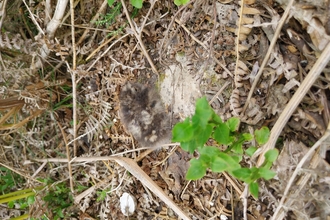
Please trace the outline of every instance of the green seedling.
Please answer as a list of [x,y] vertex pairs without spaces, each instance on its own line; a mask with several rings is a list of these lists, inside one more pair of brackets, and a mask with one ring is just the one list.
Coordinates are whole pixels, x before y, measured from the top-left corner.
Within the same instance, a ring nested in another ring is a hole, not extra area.
[[105,189],[101,191],[97,190],[99,191],[96,191],[97,197],[97,202],[104,201],[106,197],[107,193],[108,193],[112,190],[110,189]]
[[96,21],[96,24],[99,25],[106,25],[106,27],[108,27],[116,21],[116,17],[121,13],[122,5],[120,2],[112,7],[111,7],[114,3],[114,0],[108,0],[108,4],[110,8],[111,6],[110,11],[105,15],[101,15],[101,20]]
[[[45,185],[37,187],[28,189],[18,190],[10,193],[9,189],[16,188],[16,183],[21,183],[24,179],[18,175],[3,167],[0,167],[0,173],[1,171],[0,180],[1,189],[0,198],[0,204],[6,203],[8,206],[8,208],[17,208],[16,205],[19,205],[20,210],[24,211],[35,202],[36,195],[38,194],[42,195],[42,199],[45,201],[45,205],[50,208],[51,213],[44,213],[48,216],[52,216],[52,219],[61,219],[69,217],[64,214],[63,210],[73,205],[73,199],[69,187],[63,182],[54,184],[52,180],[48,179],[39,179],[40,183],[41,181]],[[14,219],[25,219],[30,217],[33,219],[29,214],[24,214]]]
[[174,0],[175,5],[177,5],[178,6],[187,4],[189,1],[190,0]]
[[[24,212],[28,212],[28,207],[34,203],[36,191],[40,190],[44,188],[43,186],[35,188],[26,189],[13,191],[13,190],[21,187],[16,185],[24,184],[25,180],[19,175],[4,167],[0,167],[0,204],[7,204],[8,208],[13,209],[18,209]],[[26,219],[30,216],[28,214],[24,214],[12,219]]]
[[135,7],[139,9],[141,9],[143,4],[143,0],[130,0],[130,3]]
[[65,209],[73,205],[73,198],[70,189],[65,182],[61,182],[56,184],[51,184],[53,181],[50,179],[39,179],[39,181],[43,182],[48,185],[45,196],[42,198],[51,209],[52,214],[49,214],[50,217],[52,215],[54,220],[60,219],[67,218],[70,216],[65,215],[64,212]]
[[[224,122],[214,111],[208,103],[205,97],[197,100],[196,105],[195,114],[191,117],[186,118],[183,122],[177,123],[172,130],[172,142],[180,142],[182,149],[191,153],[198,152],[199,156],[190,160],[190,166],[185,177],[189,180],[196,180],[204,177],[208,168],[214,172],[227,172],[234,177],[248,184],[250,193],[257,199],[259,190],[257,180],[261,178],[268,180],[274,177],[276,173],[270,170],[271,166],[278,156],[278,149],[269,150],[265,155],[265,163],[260,167],[255,167],[247,168],[241,167],[241,163],[243,155],[252,156],[258,148],[252,145],[244,151],[243,144],[252,140],[255,138],[259,145],[265,144],[269,137],[269,129],[265,127],[255,131],[254,135],[247,133],[239,133],[238,130],[240,122],[238,118],[233,117]],[[211,139],[217,142],[216,146],[206,146],[206,142]],[[225,147],[225,150],[220,150],[220,146]]]

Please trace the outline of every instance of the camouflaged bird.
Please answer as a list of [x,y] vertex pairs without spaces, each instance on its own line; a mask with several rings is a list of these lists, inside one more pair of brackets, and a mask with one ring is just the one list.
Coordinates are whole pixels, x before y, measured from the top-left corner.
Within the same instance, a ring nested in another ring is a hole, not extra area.
[[120,117],[124,126],[143,147],[159,147],[163,144],[170,141],[170,134],[171,136],[169,121],[169,116],[166,114],[164,106],[158,93],[155,88],[150,88],[144,85],[137,83],[127,82],[122,88],[119,96],[120,100]]

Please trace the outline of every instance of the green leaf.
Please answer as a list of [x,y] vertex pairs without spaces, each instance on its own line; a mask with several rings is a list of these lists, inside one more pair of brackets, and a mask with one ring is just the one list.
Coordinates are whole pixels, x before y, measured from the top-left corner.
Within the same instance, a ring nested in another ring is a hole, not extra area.
[[272,150],[268,150],[265,154],[265,160],[272,163],[273,162],[276,160],[279,154],[279,151],[276,149],[270,149]]
[[194,151],[195,150],[190,151],[190,142],[192,141],[187,141],[189,142],[181,142],[180,145],[182,149],[189,152],[189,153],[193,153]]
[[240,163],[241,160],[242,162],[242,156],[234,155],[231,156],[234,161],[235,159],[235,162]]
[[213,111],[212,120],[213,123],[218,124],[222,123],[222,119]]
[[203,160],[193,158],[193,159],[190,160],[190,166],[186,174],[186,179],[190,180],[194,180],[201,179],[204,175],[205,177],[207,166],[204,162]]
[[28,205],[27,203],[24,203],[20,204],[20,209],[24,210]]
[[266,168],[266,169],[270,169],[272,167],[273,163],[266,160],[265,160],[263,164],[260,166]]
[[207,169],[209,167],[212,160],[213,155],[205,154],[200,154],[198,160],[203,163],[203,167],[204,165]]
[[27,198],[27,204],[30,205],[34,203],[35,201],[35,197],[36,196],[32,195],[28,197]]
[[7,204],[9,208],[13,209],[15,204],[15,202],[13,201],[9,201]]
[[194,127],[199,126],[203,128],[207,125],[212,116],[214,111],[213,110],[209,105],[208,102],[205,97],[201,98],[196,101],[196,107],[194,116],[192,118],[193,125]]
[[186,151],[187,151],[192,154],[198,147],[201,147],[197,144],[196,140],[193,139],[193,140],[186,142],[181,142],[180,144],[182,149]]
[[250,182],[247,180],[249,180],[252,174],[251,170],[248,168],[242,168],[232,171],[233,176],[245,182]]
[[242,139],[243,137],[245,141],[249,141],[253,139],[253,135],[252,135],[249,133],[243,133],[242,135]]
[[143,0],[130,0],[131,4],[135,7],[139,9],[141,9],[143,4]]
[[239,169],[240,167],[239,163],[229,155],[225,153],[221,152],[219,152],[219,153],[211,163],[210,167],[213,172],[221,172],[226,171],[231,172],[231,171]]
[[64,218],[63,210],[59,209],[58,210],[57,208],[56,213],[59,217]]
[[251,147],[250,147],[246,150],[245,151],[246,154],[251,157],[256,151],[257,149],[257,147],[253,147],[255,146]]
[[174,0],[175,5],[177,5],[178,6],[187,4],[189,1],[190,0]]
[[102,201],[106,198],[107,192],[106,190],[101,190],[103,191],[96,191],[97,196],[97,200],[95,201],[99,202]]
[[199,153],[203,155],[216,156],[220,154],[221,153],[220,149],[214,146],[206,146],[202,148],[199,151]]
[[227,171],[228,167],[228,163],[227,165],[223,160],[216,158],[211,165],[211,167],[210,167],[213,173],[214,172],[220,172]]
[[232,138],[230,136],[230,131],[228,127],[225,123],[220,123],[217,127],[214,132],[214,139],[220,144],[228,145],[232,142]]
[[275,172],[264,167],[260,167],[262,168],[259,168],[259,172],[260,176],[266,180],[272,179],[276,174]]
[[220,149],[216,148],[218,147],[210,146],[206,146],[199,149],[199,154],[202,156],[200,157],[204,156],[204,155],[209,157],[209,161],[207,162],[211,163],[221,152]]
[[114,1],[115,0],[107,0],[109,7],[111,7],[113,5]]
[[257,199],[258,197],[259,187],[257,182],[253,182],[249,184],[249,190],[252,196]]
[[261,169],[256,167],[252,167],[250,168],[251,172],[251,176],[250,179],[251,177],[251,182],[253,182],[258,179],[261,178],[259,171]]
[[261,145],[265,144],[268,140],[269,138],[270,132],[268,128],[269,127],[263,127],[259,130],[256,130],[255,133],[255,138],[257,142]]
[[232,152],[236,154],[242,155],[243,154],[243,150],[242,148],[243,142],[239,141],[235,142],[234,142],[231,147]]
[[172,131],[172,142],[185,142],[190,141],[193,136],[193,128],[190,122],[190,118],[189,117],[185,119],[185,121],[178,123],[175,125]]
[[226,123],[228,126],[230,131],[233,132],[239,129],[238,128],[240,122],[239,118],[233,117],[231,118],[229,118]]
[[209,139],[213,129],[213,126],[208,124],[209,125],[206,125],[204,129],[200,128],[200,129],[194,131],[194,136],[196,141],[199,146],[204,146],[204,145],[208,140]]

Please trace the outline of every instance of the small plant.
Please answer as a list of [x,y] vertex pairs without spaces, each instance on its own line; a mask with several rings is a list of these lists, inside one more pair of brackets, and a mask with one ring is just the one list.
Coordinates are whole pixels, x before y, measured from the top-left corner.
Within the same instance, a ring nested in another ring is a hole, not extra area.
[[177,5],[178,6],[187,4],[190,0],[174,0],[175,5]]
[[0,167],[0,190],[1,194],[4,194],[10,192],[10,190],[14,189],[15,188],[20,188],[15,185],[25,182],[23,178],[19,175],[13,172],[5,167]]
[[141,9],[143,4],[143,0],[130,0],[130,3],[135,7]]
[[[119,2],[118,4],[114,5],[106,15],[102,15],[100,20],[95,23],[98,25],[106,25],[106,27],[108,27],[116,21],[116,17],[119,15],[122,8],[122,4]],[[113,5],[114,1],[115,0],[108,0],[108,4],[110,8]]]
[[[248,133],[238,133],[239,122],[240,123],[239,119],[234,117],[224,122],[221,119],[213,110],[208,103],[205,97],[196,101],[195,114],[191,117],[186,118],[185,121],[176,124],[173,129],[172,134],[172,142],[180,142],[182,149],[191,153],[197,150],[199,157],[190,160],[190,166],[185,177],[190,180],[196,180],[201,178],[205,175],[208,168],[215,172],[227,172],[234,177],[248,184],[250,193],[256,198],[258,197],[259,188],[257,180],[261,178],[268,180],[274,177],[276,173],[270,170],[273,163],[276,159],[278,155],[277,149],[269,150],[265,155],[265,161],[261,167],[255,167],[247,168],[241,167],[241,163],[243,155],[252,156],[258,148],[254,145],[243,151],[243,144],[255,138],[259,145],[265,144],[269,137],[269,129],[265,127],[255,131],[254,136]],[[206,142],[211,138],[216,141],[219,145],[228,146],[225,150],[221,151],[218,146],[205,146]]]
[[104,201],[106,197],[107,193],[109,193],[111,190],[111,188],[107,189],[106,189],[99,191],[100,190],[96,191],[97,197],[97,202]]
[[[4,203],[8,203],[8,207],[11,208],[16,208],[15,204],[16,205],[18,205],[20,210],[24,211],[28,206],[34,203],[35,199],[35,189],[25,189],[23,190],[19,190],[11,193],[3,194],[5,195],[0,195],[0,204]],[[40,189],[39,190],[43,187],[40,187],[36,189]]]
[[73,198],[70,190],[66,183],[64,182],[49,185],[52,181],[53,180],[47,179],[38,179],[42,182],[43,182],[49,186],[48,187],[46,191],[46,195],[42,198],[46,203],[50,209],[53,215],[52,219],[56,219],[67,218],[68,216],[64,214],[64,210],[69,207],[73,205]]
[[[51,182],[54,182],[50,179],[39,179],[39,181],[44,183],[44,186],[41,186],[33,188],[14,191],[15,192],[10,192],[9,189],[17,188],[14,185],[24,180],[18,175],[3,167],[0,167],[0,173],[1,171],[0,180],[1,191],[0,196],[0,204],[7,203],[8,208],[14,208],[19,209],[26,212],[28,207],[32,205],[35,201],[36,195],[40,194],[45,203],[51,213],[46,213],[46,216],[51,216],[51,219],[61,219],[69,216],[64,214],[64,209],[70,207],[73,203],[73,199],[69,187],[63,182],[55,184]],[[17,218],[24,219],[29,218],[34,219],[29,214],[25,214]],[[42,219],[50,219],[46,217],[42,217]]]
[[[34,203],[35,199],[35,190],[39,190],[43,187],[40,187],[36,189],[26,189],[13,191],[13,190],[22,187],[20,186],[16,186],[22,184],[26,181],[21,176],[4,167],[0,167],[0,204],[8,203],[7,204],[9,209],[18,209],[22,211],[23,212],[27,212],[28,210],[28,206],[29,206]],[[24,219],[28,217],[28,214],[24,214],[18,217],[19,218]]]

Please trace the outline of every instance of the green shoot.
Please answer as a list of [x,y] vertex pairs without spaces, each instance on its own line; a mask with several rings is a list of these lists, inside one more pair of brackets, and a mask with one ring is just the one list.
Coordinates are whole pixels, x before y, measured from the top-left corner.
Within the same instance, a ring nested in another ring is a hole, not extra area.
[[[270,133],[268,127],[263,127],[259,130],[255,131],[254,135],[247,133],[239,133],[238,131],[240,122],[238,118],[233,117],[224,122],[220,118],[209,105],[205,97],[197,100],[195,114],[191,117],[186,118],[183,122],[177,123],[172,130],[172,142],[180,142],[182,149],[191,153],[197,151],[200,157],[191,159],[189,168],[185,177],[190,180],[196,180],[201,178],[206,174],[207,168],[214,172],[227,172],[234,177],[248,184],[250,193],[256,198],[258,197],[259,188],[257,180],[261,178],[268,180],[274,177],[276,173],[270,170],[271,166],[278,156],[278,149],[269,150],[265,155],[265,163],[260,167],[243,168],[240,164],[244,154],[251,157],[257,150],[257,146],[251,146],[244,151],[243,145],[255,138],[259,145],[266,144]],[[222,151],[216,146],[206,146],[206,142],[212,137],[219,145],[227,146],[226,150]]]

